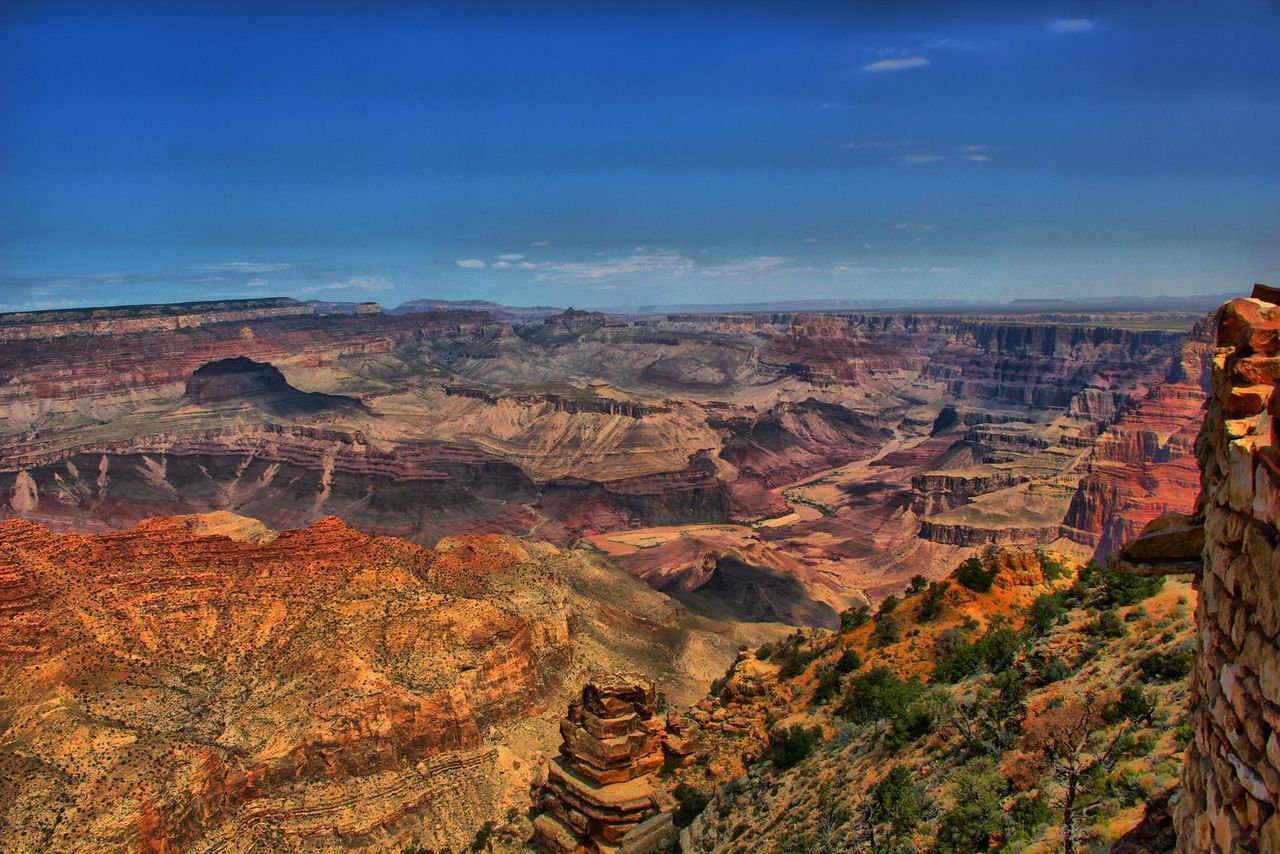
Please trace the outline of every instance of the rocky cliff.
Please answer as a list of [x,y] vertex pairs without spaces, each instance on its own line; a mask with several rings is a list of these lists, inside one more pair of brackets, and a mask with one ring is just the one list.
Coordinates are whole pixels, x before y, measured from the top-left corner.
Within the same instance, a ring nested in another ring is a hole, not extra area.
[[308,528],[277,533],[250,518],[217,514],[148,521],[128,531],[96,536],[57,535],[21,519],[0,524],[0,765],[0,846],[8,850],[86,850],[87,846],[137,850],[281,850],[368,847],[396,850],[415,839],[424,847],[457,849],[469,844],[483,823],[526,808],[537,762],[554,744],[551,710],[560,709],[594,671],[638,670],[660,679],[671,696],[684,696],[736,654],[737,640],[706,620],[695,630],[681,609],[614,568],[583,555],[494,536],[446,539],[434,551],[389,538],[366,536],[331,517]]

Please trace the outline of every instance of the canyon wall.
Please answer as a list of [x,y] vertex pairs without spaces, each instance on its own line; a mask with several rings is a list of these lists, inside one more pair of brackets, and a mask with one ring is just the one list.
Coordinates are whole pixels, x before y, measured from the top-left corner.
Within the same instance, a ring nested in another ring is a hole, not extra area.
[[1228,303],[1220,310],[1211,399],[1196,448],[1202,474],[1200,503],[1205,535],[1197,618],[1199,641],[1191,688],[1193,738],[1187,752],[1181,800],[1176,811],[1180,849],[1189,852],[1280,851],[1280,733],[1280,559],[1280,355],[1280,308],[1268,301],[1238,299]]

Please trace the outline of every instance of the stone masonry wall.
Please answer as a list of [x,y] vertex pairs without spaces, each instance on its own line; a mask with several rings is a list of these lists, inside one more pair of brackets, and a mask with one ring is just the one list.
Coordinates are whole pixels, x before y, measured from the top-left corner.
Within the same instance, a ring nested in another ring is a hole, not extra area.
[[1280,735],[1280,545],[1276,534],[1280,519],[1280,307],[1260,299],[1236,299],[1220,309],[1212,394],[1197,444],[1202,489],[1196,514],[1203,519],[1205,540],[1196,619],[1200,642],[1191,686],[1193,737],[1186,756],[1182,793],[1176,812],[1179,850],[1189,852],[1280,852]]

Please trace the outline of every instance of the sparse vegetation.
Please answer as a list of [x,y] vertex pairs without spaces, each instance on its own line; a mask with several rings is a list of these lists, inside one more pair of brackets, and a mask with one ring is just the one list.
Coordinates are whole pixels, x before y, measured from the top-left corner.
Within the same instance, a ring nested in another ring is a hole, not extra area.
[[996,574],[996,568],[988,569],[982,560],[977,558],[970,558],[963,562],[955,573],[956,581],[967,589],[977,592],[988,592],[992,588]]

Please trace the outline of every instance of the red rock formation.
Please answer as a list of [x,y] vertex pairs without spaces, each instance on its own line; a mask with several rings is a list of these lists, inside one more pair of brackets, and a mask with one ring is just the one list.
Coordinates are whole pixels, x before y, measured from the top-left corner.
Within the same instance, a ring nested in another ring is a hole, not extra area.
[[[656,715],[656,696],[652,682],[627,678],[598,679],[584,686],[580,698],[573,701],[561,726],[561,755],[553,760],[538,800],[542,812],[534,821],[535,844],[556,854],[599,854],[603,852],[640,850],[634,835],[643,837],[647,850],[661,850],[647,847],[660,834],[656,823],[640,828],[641,823],[659,814],[659,794],[651,775],[663,762],[664,720]],[[669,843],[675,833],[666,833]],[[669,815],[665,826],[671,830]]]
[[1165,382],[1157,384],[1101,434],[1081,470],[1085,472],[1062,528],[1067,537],[1093,548],[1097,556],[1104,557],[1137,534],[1144,524],[1169,510],[1189,510],[1199,489],[1199,476],[1194,455],[1194,444],[1209,378],[1211,325],[1206,321],[1193,330]]
[[[491,536],[444,540],[436,550],[359,533],[334,518],[278,535],[256,521],[227,514],[148,521],[129,531],[94,536],[58,535],[22,519],[0,523],[0,708],[6,709],[0,746],[0,849],[66,851],[89,837],[100,847],[134,850],[241,845],[275,851],[300,845],[397,847],[416,836],[430,847],[458,848],[470,842],[480,824],[525,805],[546,710],[562,703],[582,664],[667,670],[682,635],[680,612],[618,570],[544,546]],[[661,728],[636,744],[635,767],[645,766]],[[619,755],[610,752],[597,767],[613,774]]]

